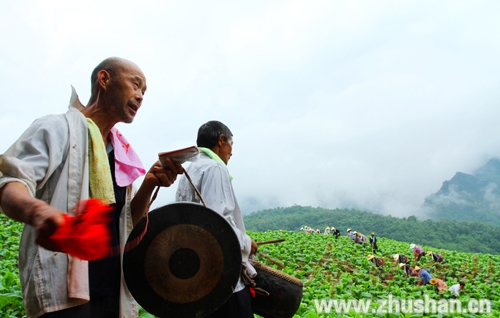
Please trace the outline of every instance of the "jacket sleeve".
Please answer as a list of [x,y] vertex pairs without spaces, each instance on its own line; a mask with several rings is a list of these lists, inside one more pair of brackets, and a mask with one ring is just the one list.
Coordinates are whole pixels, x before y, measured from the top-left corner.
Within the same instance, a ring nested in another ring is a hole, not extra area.
[[37,191],[42,188],[53,173],[61,164],[67,153],[69,141],[68,137],[69,131],[68,124],[63,115],[51,115],[37,119],[3,155],[0,155],[0,189],[7,183],[16,181],[24,184],[27,188],[31,195],[35,196]]

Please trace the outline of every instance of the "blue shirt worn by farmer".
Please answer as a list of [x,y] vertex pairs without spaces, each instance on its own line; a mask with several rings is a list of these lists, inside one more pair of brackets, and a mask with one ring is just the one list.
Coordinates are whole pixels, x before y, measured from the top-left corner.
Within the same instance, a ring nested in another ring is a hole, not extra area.
[[432,277],[427,270],[421,269],[419,273],[419,277],[421,278],[421,282],[424,284],[428,284],[432,278]]

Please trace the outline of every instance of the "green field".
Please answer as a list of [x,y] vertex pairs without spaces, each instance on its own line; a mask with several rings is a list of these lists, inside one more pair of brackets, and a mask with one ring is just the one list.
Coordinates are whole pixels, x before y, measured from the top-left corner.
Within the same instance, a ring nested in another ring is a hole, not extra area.
[[[429,316],[442,317],[438,314],[434,315],[424,313],[418,314],[363,314],[352,311],[346,314],[332,314],[318,313],[313,299],[331,299],[371,299],[372,302],[392,296],[396,300],[422,299],[447,300],[451,298],[448,292],[438,294],[432,285],[416,286],[417,277],[404,278],[403,273],[392,261],[391,255],[397,253],[413,257],[408,243],[403,243],[379,237],[379,256],[384,257],[385,265],[383,269],[379,269],[366,259],[371,252],[371,247],[355,244],[345,236],[336,240],[331,236],[293,232],[268,231],[266,232],[248,232],[255,241],[264,241],[284,238],[285,242],[260,246],[260,251],[276,259],[286,266],[282,271],[301,279],[304,284],[304,292],[302,302],[295,317],[329,317],[333,316],[348,317],[416,317]],[[500,272],[500,257],[487,254],[476,254],[441,250],[424,246],[425,251],[431,250],[444,254],[445,264],[433,264],[431,257],[424,256],[419,263],[419,267],[430,269],[431,276],[443,279],[450,286],[462,280],[467,283],[459,298],[464,309],[471,299],[487,299],[491,301],[492,312],[488,315],[454,314],[446,317],[500,317]],[[258,260],[279,270],[276,265],[262,257]],[[385,307],[387,313],[389,308]],[[393,312],[397,309],[393,307]]]
[[[451,296],[447,293],[438,294],[431,285],[416,287],[417,277],[404,278],[402,271],[391,261],[391,255],[395,253],[411,255],[408,243],[403,243],[379,237],[379,256],[383,256],[386,264],[382,270],[377,268],[366,258],[372,252],[368,246],[354,245],[345,235],[336,240],[331,236],[315,235],[299,232],[266,231],[268,232],[249,232],[250,236],[258,242],[284,238],[284,242],[272,244],[260,245],[259,250],[284,265],[284,269],[262,256],[256,256],[259,262],[280,270],[303,281],[304,285],[303,299],[295,317],[417,317],[427,316],[436,317],[500,317],[500,256],[496,255],[467,253],[444,250],[423,246],[426,251],[431,250],[444,254],[445,264],[434,264],[427,255],[420,260],[419,267],[430,269],[431,276],[443,279],[450,286],[462,280],[467,284],[459,298],[463,308],[467,308],[470,299],[488,299],[491,303],[492,314],[471,314],[435,315],[423,313],[389,314],[363,314],[352,311],[344,314],[331,314],[319,313],[315,305],[315,298],[320,305],[322,298],[326,303],[330,300],[369,299],[374,303],[378,300],[390,297],[397,300],[423,299],[440,300],[448,300]],[[0,317],[23,317],[24,313],[17,270],[17,253],[21,224],[8,220],[4,215],[0,215],[0,235],[3,243],[0,252]],[[142,310],[141,317],[153,317]],[[376,305],[369,310],[377,309]]]

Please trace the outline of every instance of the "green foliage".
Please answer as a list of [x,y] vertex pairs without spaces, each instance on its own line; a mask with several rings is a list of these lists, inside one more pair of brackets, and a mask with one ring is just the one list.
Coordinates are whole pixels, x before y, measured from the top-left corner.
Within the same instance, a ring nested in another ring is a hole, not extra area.
[[298,231],[301,227],[306,225],[322,231],[328,226],[335,226],[344,235],[347,227],[367,235],[374,231],[379,239],[388,238],[404,242],[434,246],[450,250],[495,254],[500,254],[500,232],[496,226],[475,223],[451,221],[437,221],[429,220],[421,221],[413,216],[406,218],[399,218],[351,209],[330,209],[307,207],[295,205],[287,208],[279,208],[255,212],[244,217],[245,224],[247,229],[253,231],[279,230]]
[[18,222],[13,221],[2,214],[0,214],[0,239],[2,242],[2,249],[0,249],[0,317],[23,317],[25,314],[23,303],[19,278],[18,263],[18,249],[22,224]]
[[[336,239],[331,236],[284,231],[248,232],[256,242],[284,238],[285,242],[259,246],[259,251],[271,256],[286,266],[283,270],[265,258],[258,258],[259,262],[282,271],[303,281],[304,285],[302,302],[294,318],[307,317],[327,317],[336,316],[317,312],[313,299],[387,299],[390,293],[394,299],[423,299],[426,294],[431,300],[450,299],[449,292],[438,293],[432,285],[416,286],[417,277],[405,278],[402,272],[391,259],[392,251],[405,254],[409,249],[407,243],[386,239],[379,241],[379,247],[382,252],[376,256],[384,258],[385,264],[384,268],[378,268],[366,258],[371,252],[370,247],[355,244],[345,236]],[[434,263],[431,257],[423,256],[418,265],[423,268],[428,268],[432,276],[443,280],[450,286],[464,280],[466,285],[459,298],[464,307],[470,299],[491,299],[493,313],[483,317],[500,317],[500,272],[496,270],[500,265],[500,256],[485,255],[443,250],[446,257],[444,264]],[[352,311],[347,314],[338,314],[339,317],[380,317],[381,315],[363,315]],[[419,317],[414,314],[387,314],[382,317]],[[440,250],[426,246],[422,247],[427,250]],[[463,315],[454,314],[449,317],[463,317]]]
[[[365,258],[371,252],[368,246],[354,244],[344,236],[336,240],[332,236],[314,235],[298,232],[265,231],[248,233],[257,242],[284,238],[286,242],[258,246],[259,250],[284,264],[285,268],[281,269],[266,259],[257,259],[262,263],[280,270],[303,281],[304,285],[304,295],[300,306],[294,318],[305,317],[328,317],[324,314],[317,313],[313,299],[362,299],[369,298],[378,299],[386,297],[389,293],[398,298],[421,298],[426,294],[436,299],[450,296],[437,294],[431,286],[420,287],[415,285],[416,278],[404,278],[403,273],[390,261],[392,252],[405,253],[409,251],[408,244],[384,238],[379,241],[380,252],[377,256],[384,257],[386,265],[380,270]],[[433,249],[445,255],[445,264],[434,264],[430,257],[423,257],[419,265],[424,268],[429,268],[432,275],[444,279],[449,286],[463,280],[468,284],[459,299],[464,303],[472,298],[478,299],[485,298],[492,300],[493,313],[490,317],[500,317],[500,256],[483,254],[473,254],[448,250]],[[0,237],[3,243],[0,253],[0,318],[25,316],[19,280],[17,252],[22,225],[0,214]],[[140,317],[145,318],[155,317],[140,308]],[[350,317],[364,317],[360,314],[352,312],[339,316]],[[417,317],[409,314],[397,316],[388,314],[384,317]],[[432,249],[428,246],[422,246],[427,250]]]

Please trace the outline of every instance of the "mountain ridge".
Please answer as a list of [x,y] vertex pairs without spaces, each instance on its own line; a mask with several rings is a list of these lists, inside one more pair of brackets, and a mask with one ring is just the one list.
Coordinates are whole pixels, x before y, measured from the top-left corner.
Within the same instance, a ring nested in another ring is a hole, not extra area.
[[423,207],[427,212],[427,216],[433,219],[440,220],[476,221],[488,224],[500,225],[500,159],[496,158],[492,158],[484,165],[475,170],[472,174],[458,172],[449,180],[444,181],[441,187],[437,192],[426,197],[424,202]]

